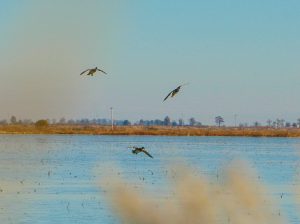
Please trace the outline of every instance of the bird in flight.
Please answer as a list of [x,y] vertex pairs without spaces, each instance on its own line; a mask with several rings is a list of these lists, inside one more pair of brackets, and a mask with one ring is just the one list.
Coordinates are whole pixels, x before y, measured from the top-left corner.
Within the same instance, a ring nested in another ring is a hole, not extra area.
[[128,148],[133,148],[132,152],[133,154],[137,154],[141,152],[145,153],[146,155],[152,158],[153,158],[151,154],[146,151],[144,147],[130,147]]
[[96,66],[95,68],[89,69],[86,70],[81,73],[80,75],[82,75],[86,72],[88,72],[87,75],[89,75],[93,76],[96,71],[99,71],[105,74],[108,74],[106,72],[102,70],[97,68]]
[[184,83],[186,84],[183,84],[179,86],[175,89],[170,92],[164,99],[163,101],[165,101],[169,96],[174,97],[179,91],[182,86],[187,85],[188,85],[188,83]]

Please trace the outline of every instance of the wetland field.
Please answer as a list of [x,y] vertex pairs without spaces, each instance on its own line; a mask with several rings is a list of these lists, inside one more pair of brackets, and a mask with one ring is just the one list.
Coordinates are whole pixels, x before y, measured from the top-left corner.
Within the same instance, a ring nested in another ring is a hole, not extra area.
[[[182,223],[184,219],[186,223],[266,223],[266,220],[273,223],[299,223],[299,164],[300,138],[274,138],[174,136],[64,135],[47,135],[43,134],[13,135],[0,135],[0,223],[89,223]],[[149,158],[143,154],[133,155],[129,146],[144,146],[154,158]]]

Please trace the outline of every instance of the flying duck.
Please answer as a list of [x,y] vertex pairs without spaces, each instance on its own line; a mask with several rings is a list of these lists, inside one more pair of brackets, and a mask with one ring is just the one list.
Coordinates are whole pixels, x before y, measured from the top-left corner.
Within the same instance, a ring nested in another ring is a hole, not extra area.
[[179,86],[175,89],[170,92],[164,99],[163,101],[165,101],[171,94],[171,97],[174,97],[179,91],[181,87],[188,84],[188,83],[184,84],[183,84]]
[[134,149],[132,151],[133,154],[137,154],[141,152],[145,153],[146,155],[152,158],[153,158],[151,154],[146,151],[144,147],[129,147]]
[[93,76],[96,71],[99,71],[105,74],[108,74],[106,72],[102,70],[97,68],[96,66],[95,68],[89,69],[86,70],[81,73],[80,75],[82,75],[86,72],[88,71],[87,75],[89,75]]

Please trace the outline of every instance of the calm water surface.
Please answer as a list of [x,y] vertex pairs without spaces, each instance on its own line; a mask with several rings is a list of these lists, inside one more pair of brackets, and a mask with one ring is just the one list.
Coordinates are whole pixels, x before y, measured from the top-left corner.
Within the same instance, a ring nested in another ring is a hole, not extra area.
[[[111,210],[106,200],[106,191],[100,186],[109,172],[118,175],[133,183],[136,188],[146,187],[149,192],[155,192],[157,197],[162,199],[167,197],[169,188],[167,175],[170,170],[169,165],[180,160],[185,161],[195,174],[206,175],[212,180],[217,179],[225,166],[235,159],[243,159],[249,161],[249,164],[257,170],[257,179],[268,186],[268,193],[278,199],[280,209],[288,218],[289,223],[300,223],[299,209],[295,199],[296,195],[294,190],[299,183],[299,159],[300,139],[286,138],[197,137],[166,137],[144,136],[98,136],[68,135],[0,135],[0,223],[60,223],[69,224],[78,223],[82,224],[105,223],[121,223]],[[130,146],[145,146],[155,159],[149,158],[143,155],[133,155],[127,147]],[[283,192],[284,198],[280,198]]]

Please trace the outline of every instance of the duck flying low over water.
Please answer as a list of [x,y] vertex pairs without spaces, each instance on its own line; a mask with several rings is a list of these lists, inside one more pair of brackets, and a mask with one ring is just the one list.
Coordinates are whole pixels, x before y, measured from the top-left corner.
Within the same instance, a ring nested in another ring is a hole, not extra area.
[[97,68],[96,66],[95,68],[89,69],[86,70],[81,73],[80,75],[82,75],[87,72],[89,72],[85,75],[89,75],[93,76],[95,72],[96,73],[98,71],[103,72],[101,73],[108,74],[106,72],[102,70]]
[[150,153],[146,151],[144,147],[130,147],[128,148],[133,148],[132,152],[133,154],[137,154],[141,152],[145,153],[145,154],[151,158],[153,158],[153,157]]
[[164,99],[163,101],[165,101],[169,96],[174,97],[179,91],[182,86],[187,85],[188,85],[188,83],[184,83],[186,84],[183,84],[179,86],[175,89],[170,92]]

